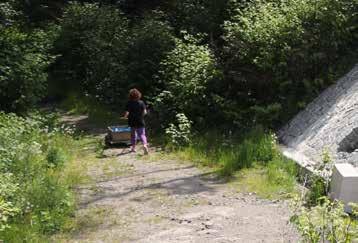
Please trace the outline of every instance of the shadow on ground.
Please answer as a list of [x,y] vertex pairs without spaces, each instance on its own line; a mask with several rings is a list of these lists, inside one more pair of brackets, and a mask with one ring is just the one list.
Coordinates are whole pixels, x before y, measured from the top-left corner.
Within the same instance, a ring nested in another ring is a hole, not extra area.
[[[120,199],[128,196],[131,194],[148,189],[164,189],[171,195],[186,195],[197,194],[205,191],[210,192],[216,190],[210,185],[220,184],[225,183],[221,180],[219,180],[214,172],[208,172],[202,173],[196,175],[179,177],[158,182],[150,183],[146,185],[138,185],[131,187],[125,188],[121,188],[125,190],[120,192],[110,193],[113,188],[104,186],[101,186],[101,189],[108,192],[105,194],[96,195],[87,201],[80,204],[80,207],[86,207],[91,204],[107,199]],[[144,173],[140,173],[128,176],[119,177],[108,180],[103,180],[103,182],[115,181],[116,184],[122,184],[122,180],[124,185],[127,179],[133,179],[143,177],[146,175],[171,171],[178,171],[188,169],[192,169],[194,166],[187,166],[189,167],[173,168],[175,169],[153,171]],[[205,183],[201,180],[204,179]]]

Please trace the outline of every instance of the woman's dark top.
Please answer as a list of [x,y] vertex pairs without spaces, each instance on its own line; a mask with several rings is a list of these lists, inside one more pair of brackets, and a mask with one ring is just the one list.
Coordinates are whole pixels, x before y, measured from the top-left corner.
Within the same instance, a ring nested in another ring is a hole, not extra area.
[[128,101],[126,108],[126,112],[127,110],[129,112],[128,119],[128,124],[130,127],[139,128],[143,127],[145,126],[144,115],[144,110],[147,108],[142,100],[137,100],[139,101]]

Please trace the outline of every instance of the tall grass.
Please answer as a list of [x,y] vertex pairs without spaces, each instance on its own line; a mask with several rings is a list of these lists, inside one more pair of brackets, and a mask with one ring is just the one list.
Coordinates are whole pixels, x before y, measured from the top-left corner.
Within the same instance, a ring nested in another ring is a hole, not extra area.
[[0,113],[0,237],[0,241],[11,242],[46,242],[49,235],[61,230],[73,213],[75,208],[75,200],[72,189],[79,179],[81,172],[74,173],[69,167],[73,167],[76,152],[81,146],[72,134],[72,130],[61,125],[51,116],[46,117],[35,115],[24,118],[11,114]]
[[256,164],[264,164],[272,160],[279,153],[276,146],[275,136],[270,133],[266,133],[260,128],[256,128],[250,132],[239,137],[232,136],[230,137],[223,137],[218,133],[210,133],[200,137],[194,138],[189,146],[179,149],[177,153],[183,158],[209,166],[217,166],[220,170],[221,174],[225,176],[231,176],[234,172],[244,168],[249,168]]
[[207,134],[201,137],[194,138],[191,144],[186,147],[177,149],[176,153],[181,159],[192,161],[195,163],[216,168],[221,176],[228,177],[235,177],[237,184],[242,190],[247,191],[256,192],[265,197],[271,198],[278,195],[286,195],[293,191],[296,184],[297,168],[295,163],[283,157],[278,149],[275,135],[260,128],[256,128],[246,134],[239,136],[224,137],[218,133],[213,133]]

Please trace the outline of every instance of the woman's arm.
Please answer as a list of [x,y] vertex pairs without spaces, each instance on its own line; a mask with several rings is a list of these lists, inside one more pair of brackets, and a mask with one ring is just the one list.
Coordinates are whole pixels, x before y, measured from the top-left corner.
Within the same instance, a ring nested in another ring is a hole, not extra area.
[[128,118],[129,112],[127,110],[124,114],[124,118]]

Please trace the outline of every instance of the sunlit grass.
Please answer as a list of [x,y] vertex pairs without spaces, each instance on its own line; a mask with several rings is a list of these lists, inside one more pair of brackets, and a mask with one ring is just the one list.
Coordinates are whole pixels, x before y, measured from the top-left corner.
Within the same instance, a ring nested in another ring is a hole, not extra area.
[[217,134],[212,134],[199,138],[195,138],[189,146],[181,148],[173,149],[166,157],[183,161],[189,161],[199,166],[210,167],[217,171],[218,175],[226,178],[242,192],[255,192],[260,196],[266,198],[286,198],[296,193],[296,189],[297,169],[295,163],[283,157],[277,147],[275,136],[260,129],[256,129],[238,139],[223,139]]
[[279,161],[272,161],[265,165],[256,165],[251,168],[246,168],[236,173],[231,181],[231,185],[240,192],[247,193],[254,193],[263,198],[274,199],[285,199],[294,197],[298,193],[298,189],[296,179],[297,172],[296,165],[291,161]]

